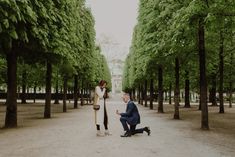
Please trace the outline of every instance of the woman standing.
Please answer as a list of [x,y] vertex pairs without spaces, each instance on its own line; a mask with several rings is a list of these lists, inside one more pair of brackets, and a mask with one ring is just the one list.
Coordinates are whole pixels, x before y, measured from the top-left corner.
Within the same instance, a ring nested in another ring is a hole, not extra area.
[[[105,98],[106,88],[107,82],[104,80],[100,80],[98,87],[97,85],[95,89],[94,102],[93,106],[95,113],[95,121],[97,132],[96,136],[112,135],[109,133],[108,126],[108,118],[105,103]],[[102,122],[104,124],[105,130],[104,135],[101,131],[101,126]]]

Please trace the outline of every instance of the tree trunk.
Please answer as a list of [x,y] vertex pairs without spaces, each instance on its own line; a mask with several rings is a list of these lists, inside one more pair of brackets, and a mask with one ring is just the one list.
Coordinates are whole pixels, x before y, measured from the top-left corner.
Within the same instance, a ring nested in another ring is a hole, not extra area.
[[50,118],[51,116],[51,87],[52,71],[52,66],[50,62],[48,61],[47,62],[46,80],[46,95],[45,102],[46,100],[44,114],[44,118]]
[[7,97],[6,104],[7,106],[6,111],[5,122],[5,126],[6,128],[10,128],[17,127],[17,89],[17,75],[16,77],[17,69],[17,57],[16,53],[14,49],[13,49],[8,53],[7,54],[7,81],[8,79],[7,86]]
[[[233,84],[233,79],[234,78],[230,77],[229,86],[229,107],[232,108],[232,98]],[[230,56],[230,76],[232,76],[232,72],[233,68],[232,63],[233,65],[233,53],[231,53]]]
[[68,89],[67,84],[68,78],[66,74],[64,77],[63,90],[63,112],[67,112],[67,107],[66,103],[67,99],[67,91]]
[[175,106],[174,119],[180,119],[179,114],[179,99],[180,95],[179,82],[179,59],[177,58],[175,58],[175,85],[174,100]]
[[201,110],[201,100],[199,95],[199,109],[197,110]]
[[60,94],[64,93],[63,92],[63,86],[60,86]]
[[81,100],[81,97],[79,85],[78,86],[77,90],[78,96],[78,101]]
[[145,105],[146,108],[147,106],[147,96],[148,98],[147,93],[148,88],[147,90],[148,87],[147,84],[147,80],[145,80],[145,87],[144,91],[145,89],[144,93]]
[[59,80],[58,76],[59,78],[58,74],[58,70],[57,73],[56,84],[55,91],[56,89],[55,95],[55,99],[54,104],[59,104]]
[[81,106],[85,105],[84,104],[84,97],[83,92],[84,94],[83,90],[84,92],[83,87],[83,79],[82,81],[81,94]]
[[24,104],[26,103],[26,80],[27,80],[26,76],[27,78],[26,74],[26,70],[24,67],[22,74],[22,90],[21,99],[21,103]]
[[152,111],[153,107],[153,96],[154,90],[153,83],[153,79],[151,79],[150,82],[150,108]]
[[224,76],[223,70],[224,72],[224,42],[223,33],[221,29],[220,34],[220,45],[219,60],[220,60],[219,67],[219,75],[220,73],[219,78],[219,96],[220,108],[219,113],[224,113],[224,108],[223,93],[223,76],[224,78],[223,74]]
[[74,75],[74,108],[78,108],[78,75]]
[[89,104],[89,100],[88,97],[89,99],[88,94],[89,96],[88,90],[89,86],[88,88],[88,84],[87,83],[86,93],[87,105]]
[[168,94],[166,90],[164,92],[164,101],[167,101],[168,99]]
[[140,93],[141,89],[141,85],[139,83],[138,92],[138,104],[140,104],[141,100],[141,99],[140,96],[141,98]]
[[34,85],[34,104],[36,101],[36,85]]
[[[180,100],[184,99],[184,93],[182,92],[180,92],[179,102],[180,102],[182,101]],[[179,104],[180,107],[180,103],[179,103]]]
[[187,69],[185,72],[185,79],[186,77],[185,82],[185,106],[183,107],[187,108],[190,108],[191,107],[190,104],[190,88],[189,73]]
[[130,96],[130,100],[134,101],[133,100],[132,91],[131,89],[128,89],[128,93]]
[[170,82],[169,91],[169,104],[172,104],[171,100],[172,96],[171,97],[172,88],[172,84]]
[[141,85],[141,95],[140,104],[143,105],[144,93],[143,85]]
[[229,89],[230,87],[229,92],[229,107],[232,108],[232,81],[230,81],[229,84]]
[[134,87],[133,90],[133,100],[136,101],[136,91]]
[[200,73],[200,102],[202,114],[201,115],[201,128],[204,129],[208,130],[209,129],[208,114],[207,97],[207,87],[206,70],[206,60],[205,43],[205,39],[204,25],[203,23],[204,19],[202,18],[199,19],[198,36],[198,41],[199,55]]
[[91,93],[92,95],[91,84],[89,90],[88,88],[89,92],[89,103],[92,104],[92,97]]
[[158,112],[160,113],[164,113],[163,108],[163,72],[162,67],[160,64],[158,67]]
[[210,99],[210,100],[212,104],[212,106],[217,106],[216,93],[216,74],[213,74],[212,77],[212,87],[210,91],[210,97],[209,95]]

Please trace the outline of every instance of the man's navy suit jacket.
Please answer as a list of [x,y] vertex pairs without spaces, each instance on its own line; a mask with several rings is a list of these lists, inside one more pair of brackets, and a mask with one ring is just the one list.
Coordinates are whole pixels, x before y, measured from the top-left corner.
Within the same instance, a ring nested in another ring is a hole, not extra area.
[[129,101],[126,108],[126,113],[121,113],[121,117],[127,117],[127,121],[129,125],[136,125],[140,123],[140,117],[137,106],[133,103],[135,102]]

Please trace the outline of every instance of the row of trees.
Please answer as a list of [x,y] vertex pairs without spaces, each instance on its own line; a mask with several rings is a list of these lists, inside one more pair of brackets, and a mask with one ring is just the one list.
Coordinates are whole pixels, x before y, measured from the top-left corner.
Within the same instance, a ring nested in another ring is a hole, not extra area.
[[84,0],[64,0],[66,1],[54,0],[49,1],[45,0],[2,0],[0,3],[0,53],[1,57],[0,64],[1,78],[0,80],[2,85],[7,84],[7,97],[6,104],[7,106],[5,122],[5,127],[17,127],[17,87],[21,86],[23,95],[27,87],[36,89],[37,87],[46,88],[44,118],[51,118],[51,94],[52,82],[57,93],[59,86],[63,84],[64,102],[64,111],[66,111],[66,97],[68,86],[68,81],[70,86],[74,85],[74,108],[77,108],[78,94],[78,88],[83,89],[89,89],[94,87],[100,79],[104,79],[110,82],[111,78],[107,63],[99,47],[95,45],[95,39],[94,20],[92,15],[90,9],[85,6]]
[[[209,129],[208,116],[207,94],[208,88],[210,92],[210,99],[216,106],[216,93],[219,92],[220,108],[220,113],[224,113],[223,93],[229,93],[229,97],[230,107],[232,107],[232,93],[234,90],[233,83],[235,79],[234,53],[235,49],[234,45],[235,41],[235,1],[231,0],[221,1],[197,0],[186,0],[182,1],[168,0],[141,0],[139,4],[139,11],[138,22],[134,30],[130,52],[125,62],[123,90],[128,91],[135,91],[137,86],[143,98],[147,98],[148,81],[150,85],[149,89],[151,98],[150,103],[150,108],[152,108],[152,102],[153,88],[158,87],[158,112],[163,112],[163,92],[168,90],[170,95],[174,83],[174,97],[175,109],[174,118],[179,120],[179,99],[180,89],[185,89],[185,107],[190,107],[190,98],[189,100],[190,91],[199,93],[200,103],[200,108],[202,112],[201,125],[201,129]],[[157,79],[157,84],[153,81]],[[216,87],[219,83],[219,88]]]

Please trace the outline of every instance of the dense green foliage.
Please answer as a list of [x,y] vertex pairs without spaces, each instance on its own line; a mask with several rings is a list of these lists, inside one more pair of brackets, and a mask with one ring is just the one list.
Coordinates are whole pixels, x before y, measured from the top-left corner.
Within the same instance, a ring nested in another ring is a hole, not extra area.
[[[106,61],[100,53],[101,50],[97,51],[95,44],[95,39],[94,20],[92,15],[90,9],[85,6],[84,0],[68,0],[64,1],[56,0],[49,1],[41,0],[31,1],[33,0],[24,0],[20,1],[14,0],[2,0],[0,3],[0,51],[2,58],[1,63],[1,85],[4,85],[6,81],[6,64],[4,57],[12,48],[13,46],[17,47],[18,56],[22,56],[18,66],[18,77],[20,82],[22,70],[25,69],[28,75],[28,87],[33,87],[38,80],[40,82],[37,86],[43,87],[44,85],[42,76],[46,74],[39,74],[39,72],[45,64],[45,60],[50,60],[51,63],[55,64],[53,76],[57,76],[56,66],[59,68],[61,79],[64,73],[68,73],[72,76],[75,74],[79,75],[79,78],[85,80],[93,86],[97,83],[99,79],[107,79],[111,85],[111,80]],[[103,70],[96,68],[103,66]],[[36,76],[33,71],[38,72]]]
[[[202,110],[201,129],[209,129],[208,121],[207,92],[209,88],[211,98],[216,99],[216,89],[219,94],[220,106],[219,113],[224,113],[224,93],[230,93],[230,105],[231,107],[232,92],[234,89],[233,84],[235,77],[234,59],[235,19],[235,1],[231,0],[224,1],[220,0],[216,1],[206,0],[187,0],[183,1],[167,0],[140,0],[138,22],[133,33],[132,44],[130,48],[130,52],[125,62],[125,68],[123,74],[123,90],[129,92],[141,85],[142,86],[152,79],[158,80],[158,108],[162,109],[157,111],[163,112],[162,105],[162,81],[164,90],[168,90],[172,84],[174,85],[175,119],[179,119],[179,99],[180,89],[185,89],[185,93],[188,93],[185,97],[189,100],[189,90],[199,93],[200,101],[200,109]],[[146,98],[146,89],[143,89],[141,98]],[[162,79],[162,72],[163,74],[163,82]]]
[[225,67],[224,74],[225,78],[224,81],[225,89],[228,89],[228,83],[231,78],[235,80],[234,71],[235,73],[234,63],[231,59],[231,54],[234,59],[234,45],[233,47],[235,36],[234,37],[235,29],[235,2],[231,0],[229,1],[208,1],[208,4],[201,0],[188,1],[158,0],[141,0],[139,6],[139,11],[138,22],[134,30],[130,52],[126,60],[124,75],[123,90],[132,89],[145,78],[151,78],[157,74],[157,66],[162,63],[164,70],[164,85],[166,89],[168,85],[173,80],[174,74],[174,58],[178,56],[180,60],[181,76],[181,88],[183,88],[183,82],[185,77],[184,70],[190,70],[189,77],[190,77],[192,90],[198,91],[198,65],[198,59],[197,55],[198,51],[197,33],[199,17],[203,16],[206,29],[206,33],[205,37],[206,41],[206,61],[208,78],[210,83],[209,75],[212,73],[216,73],[216,77],[219,78],[219,61],[220,35],[219,33],[222,28],[224,43],[224,55]]
[[[50,118],[51,91],[51,87],[54,86],[58,94],[58,88],[64,86],[63,90],[66,96],[67,90],[71,90],[75,84],[72,78],[79,78],[79,88],[77,85],[78,80],[76,79],[76,95],[78,95],[78,88],[84,91],[84,88],[93,88],[99,79],[106,79],[111,85],[111,79],[108,67],[106,61],[99,51],[96,50],[95,41],[94,19],[89,8],[85,7],[85,0],[50,0],[0,0],[0,54],[2,59],[0,61],[0,71],[1,77],[0,81],[2,88],[7,88],[7,98],[6,102],[7,106],[5,123],[5,127],[17,127],[17,91],[22,88],[22,103],[25,103],[25,95],[26,89],[33,88],[35,93],[37,88],[42,88],[46,87],[44,118]],[[62,107],[66,110],[66,104]],[[64,102],[67,100],[64,95]]]

